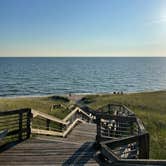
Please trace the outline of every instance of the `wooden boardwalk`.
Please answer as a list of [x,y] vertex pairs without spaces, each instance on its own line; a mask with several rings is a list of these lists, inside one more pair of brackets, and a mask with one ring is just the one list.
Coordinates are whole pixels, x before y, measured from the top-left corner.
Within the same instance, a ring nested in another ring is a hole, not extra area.
[[[142,123],[129,109],[122,105],[107,105],[100,109],[98,113],[94,113],[94,111],[83,109],[83,110],[77,107],[62,120],[56,119],[52,116],[48,116],[40,112],[29,109],[23,109],[4,112],[0,112],[0,166],[22,165],[26,166],[31,165],[43,165],[47,166],[64,165],[95,165],[130,166],[142,166],[146,165],[151,166],[162,166],[166,165],[166,160],[149,160],[149,135]],[[39,116],[45,119],[44,123],[37,123],[38,125],[34,127],[34,118]],[[58,127],[53,126],[52,122],[59,125]],[[109,114],[111,110],[114,114]],[[107,112],[103,112],[106,108]],[[37,132],[33,132],[35,128]],[[47,136],[51,134],[55,136]],[[31,134],[35,133],[35,136]]]
[[61,138],[55,137],[43,136],[32,138],[22,142],[22,143],[16,145],[0,154],[0,165],[98,165],[98,164],[95,159],[95,155],[96,151],[95,150],[94,145],[96,134],[96,126],[95,124],[81,123],[75,127],[68,136],[67,138]]

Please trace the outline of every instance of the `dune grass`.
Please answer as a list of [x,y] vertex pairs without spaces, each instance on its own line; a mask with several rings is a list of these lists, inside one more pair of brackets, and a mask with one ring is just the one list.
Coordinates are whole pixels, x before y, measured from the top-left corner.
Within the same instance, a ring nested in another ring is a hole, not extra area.
[[116,103],[123,104],[127,106],[136,113],[136,114],[143,122],[146,128],[150,134],[150,158],[157,159],[166,159],[166,92],[164,91],[157,91],[159,92],[139,93],[132,94],[116,95],[93,95],[87,96],[82,100],[82,104],[83,103],[90,107],[94,109],[99,108],[107,104],[112,103]]
[[[48,97],[27,97],[9,98],[1,98],[0,101],[0,111],[4,111],[13,110],[24,108],[29,108],[49,114],[61,119],[62,119],[68,115],[71,110],[67,108],[70,104],[70,100],[69,102],[68,98],[61,96],[50,96]],[[39,117],[37,117],[33,119],[33,127],[36,128],[45,129],[47,128],[46,125],[47,122],[45,118]],[[59,131],[61,130],[61,126],[59,126],[59,124],[54,122],[50,122],[50,128],[54,129],[55,131]],[[63,105],[63,107],[59,107],[57,108],[51,109],[53,105]],[[32,135],[35,136],[35,134]]]
[[[59,118],[63,119],[70,111],[67,107],[70,103],[68,99],[65,97],[53,96],[49,96],[51,97],[33,97],[9,98],[1,98],[0,101],[0,111],[14,110],[17,109],[26,108],[30,108],[53,115]],[[53,104],[63,104],[66,108],[67,109],[61,108],[53,109],[51,112],[51,108]]]
[[[88,95],[84,97],[81,101],[81,103],[86,105],[94,109],[101,107],[107,104],[114,103],[124,104],[125,105],[135,112],[138,117],[142,120],[146,128],[150,134],[150,158],[157,159],[166,159],[166,91],[157,91],[159,92],[138,93],[118,95],[109,94],[105,95]],[[15,98],[0,98],[0,111],[11,110],[23,108],[27,108],[27,107],[50,114],[62,119],[71,111],[66,107],[70,105],[70,101],[65,98],[58,97],[54,96],[55,97],[37,97]],[[62,108],[54,109],[51,113],[51,106],[54,104],[63,104],[67,109]]]

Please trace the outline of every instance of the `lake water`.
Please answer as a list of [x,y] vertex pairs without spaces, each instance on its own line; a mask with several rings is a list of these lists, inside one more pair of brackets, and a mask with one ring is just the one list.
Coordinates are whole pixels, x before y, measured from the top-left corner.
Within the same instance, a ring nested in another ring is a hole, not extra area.
[[166,89],[166,58],[0,58],[0,96],[13,96],[36,95],[61,94],[65,94],[70,92],[77,93],[97,93],[118,91],[131,92],[147,91],[160,90]]

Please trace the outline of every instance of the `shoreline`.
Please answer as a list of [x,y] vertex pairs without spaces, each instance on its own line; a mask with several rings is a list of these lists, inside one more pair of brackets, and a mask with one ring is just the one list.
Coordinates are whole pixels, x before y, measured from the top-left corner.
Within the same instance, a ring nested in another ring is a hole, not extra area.
[[[41,94],[35,95],[15,95],[9,96],[11,95],[7,96],[0,96],[0,99],[8,99],[23,98],[34,98],[47,97],[56,96],[60,96],[69,97],[69,93],[67,94],[68,93],[62,94],[64,93],[60,94],[59,93],[55,94],[51,94],[43,95],[45,94],[41,95],[43,94],[39,95]],[[98,95],[114,95],[113,92],[121,92],[119,91],[114,91],[112,92],[98,92],[94,93],[96,92],[92,93],[71,93],[71,96],[83,96]],[[123,92],[123,94],[130,94],[128,95],[132,94],[147,93],[162,92],[165,92],[166,90],[166,89],[162,89],[164,90],[151,90],[143,91]]]

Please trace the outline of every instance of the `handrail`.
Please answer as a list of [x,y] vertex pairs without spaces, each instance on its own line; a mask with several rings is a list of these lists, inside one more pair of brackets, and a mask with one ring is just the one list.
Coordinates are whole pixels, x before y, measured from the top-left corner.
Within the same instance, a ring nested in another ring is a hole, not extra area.
[[63,120],[60,119],[55,117],[42,112],[32,109],[31,112],[32,110],[33,118],[37,116],[41,116],[42,117],[50,120],[56,122],[60,123],[64,125],[65,125],[69,124]]
[[[124,154],[125,149],[127,150],[129,145],[132,147],[133,146],[136,148],[135,146],[138,146],[139,150],[135,149],[134,150],[138,152],[139,152],[139,158],[149,158],[149,135],[145,129],[143,124],[140,119],[136,117],[134,113],[124,105],[119,105],[115,104],[115,105],[104,106],[104,109],[107,108],[109,109],[114,107],[113,111],[116,113],[112,112],[111,115],[106,112],[104,113],[101,112],[96,115],[97,129],[97,133],[96,140],[97,144],[99,144],[101,148],[101,153],[108,158],[113,160],[112,163],[116,158],[116,161],[120,160],[116,154],[110,149],[110,145],[113,148],[119,148],[120,151],[116,151],[119,155]],[[132,130],[136,130],[137,129],[138,132],[136,133]],[[136,125],[136,129],[132,128]],[[131,147],[130,149],[130,153],[132,153]],[[121,148],[124,149],[124,150],[120,150]],[[104,131],[104,135],[102,134]],[[134,144],[131,142],[135,142]],[[109,112],[111,111],[110,109]],[[108,131],[108,136],[107,134]]]
[[52,121],[60,123],[64,125],[68,125],[68,123],[66,122],[71,116],[77,112],[77,111],[82,113],[88,117],[91,118],[91,116],[89,115],[81,109],[78,107],[77,107],[71,112],[62,120],[53,116],[47,114],[33,109],[32,110],[33,117],[40,116],[44,118],[48,119]]
[[31,132],[37,134],[51,135],[54,136],[63,136],[63,134],[64,133],[55,131],[45,130],[33,128],[31,128]]
[[146,132],[146,130],[144,126],[142,121],[137,117],[136,120],[136,122],[139,128],[137,129],[139,129],[139,133]]
[[78,111],[76,107],[75,109],[66,116],[63,120],[65,122],[73,115]]
[[1,112],[0,110],[0,116],[14,115],[17,114],[22,113],[26,113],[30,111],[30,108],[25,108],[16,110],[5,111]]
[[[21,141],[29,138],[31,133],[30,123],[31,115],[31,109],[27,108],[25,108],[23,109],[9,111],[6,111],[0,112],[0,127],[2,131],[0,134],[0,139],[1,143],[0,148],[6,145],[8,145],[14,142],[19,142]],[[0,151],[2,150],[1,148]]]
[[68,127],[63,133],[62,136],[65,137],[68,135],[68,134],[74,127],[78,122],[84,123],[84,121],[80,119],[76,118],[78,119],[74,119],[76,120],[69,126]]
[[90,114],[95,117],[97,113],[97,111],[90,108],[86,106],[80,105],[79,103],[78,107],[82,110],[88,114]]
[[106,108],[107,111],[106,112],[110,111],[110,108],[112,112],[112,109],[117,107],[120,109],[116,112],[115,110],[114,115],[119,115],[123,116],[121,115],[125,116],[123,115],[128,116],[135,116],[135,115],[129,108],[122,104],[109,104],[107,105],[102,107],[96,110],[98,111],[102,110],[102,113],[104,109],[105,110]]
[[[109,115],[108,113],[102,113],[97,114],[96,118],[97,126],[97,130],[96,143],[100,146],[98,146],[101,153],[108,163],[111,163],[112,165],[121,166],[121,165],[128,166],[132,166],[139,165],[137,166],[146,165],[152,165],[150,166],[157,165],[166,165],[166,160],[149,160],[149,135],[144,126],[141,120],[129,109],[126,106],[122,105],[116,105],[116,104],[112,106],[120,107],[119,112],[113,113],[113,115]],[[125,128],[127,127],[122,125],[126,125],[125,121],[132,125],[133,122],[137,127],[138,131],[138,132],[133,134],[133,132],[131,132],[128,136],[111,138],[112,137],[107,136],[102,138],[101,131],[102,128],[107,131],[108,125],[107,123],[114,123],[116,124],[114,130],[111,131],[114,132],[121,132],[117,129],[121,128]],[[106,108],[110,108],[110,106],[105,106],[104,109]],[[102,126],[102,123],[105,123],[105,126]],[[124,112],[121,108],[125,109]],[[101,107],[100,110],[102,110]]]
[[[110,148],[106,145],[106,141],[104,144],[104,141],[101,145],[101,151],[104,156],[110,161],[111,161],[112,166],[113,165],[120,166],[122,165],[127,166],[136,166],[134,165],[141,166],[145,165],[154,166],[152,165],[157,166],[162,166],[166,165],[166,160],[155,160],[149,159],[151,160],[147,159],[121,159],[113,152],[111,148]],[[136,141],[137,141],[137,136],[134,137],[130,139],[132,139]],[[115,141],[112,141],[112,145],[114,146]],[[108,140],[107,143],[109,143]],[[125,138],[128,139],[130,138]]]
[[[46,119],[47,119],[48,124],[47,127],[48,128],[47,130],[43,129],[33,128],[33,124],[31,128],[32,133],[43,134],[50,135],[54,135],[59,136],[66,137],[67,135],[73,128],[78,122],[80,122],[84,123],[85,121],[86,120],[82,119],[84,117],[79,117],[75,115],[78,113],[80,113],[87,117],[87,118],[91,120],[93,118],[81,109],[78,107],[77,107],[72,111],[62,120],[54,117],[45,113],[34,110],[32,110],[33,117],[35,118],[36,116],[40,116]],[[59,123],[59,124],[64,126],[64,131],[55,131],[49,130],[49,125],[50,121],[56,122]]]
[[80,108],[78,107],[76,107],[73,111],[68,114],[63,120],[65,122],[69,119],[70,119],[71,116],[77,112],[81,112],[82,113],[88,117],[91,118],[91,116],[89,115]]

